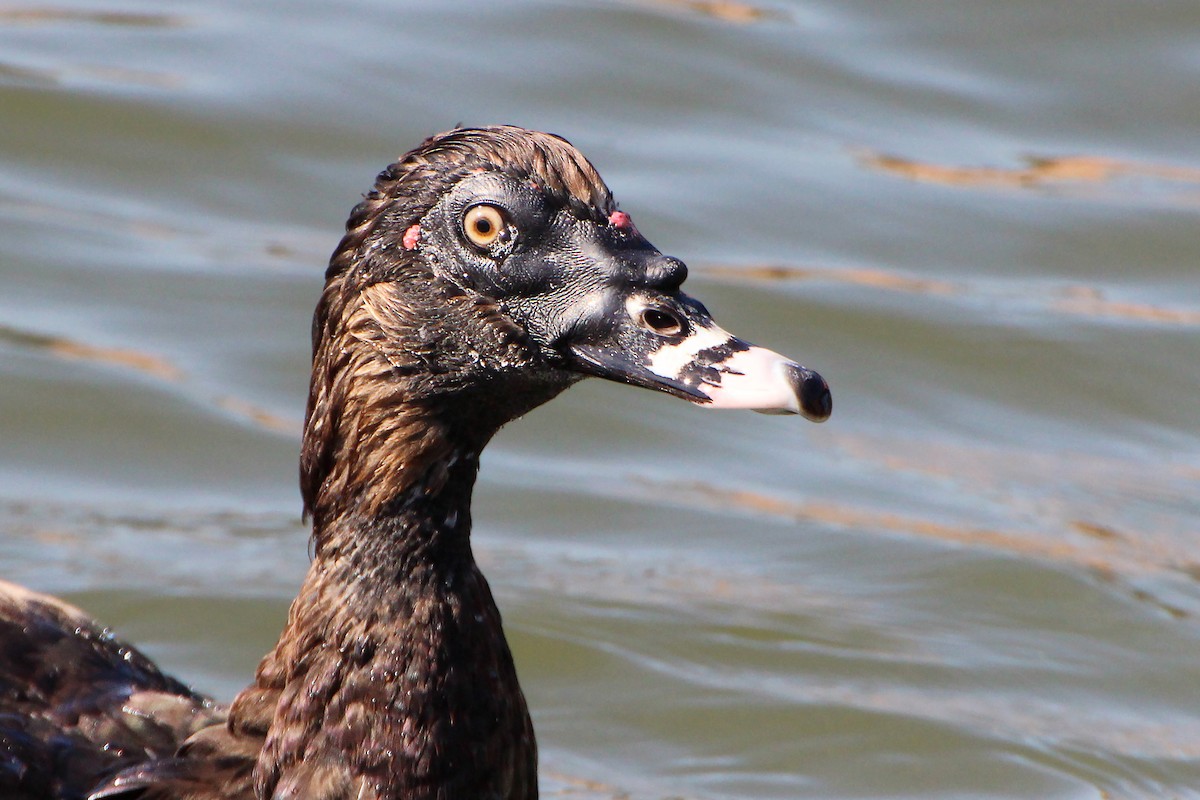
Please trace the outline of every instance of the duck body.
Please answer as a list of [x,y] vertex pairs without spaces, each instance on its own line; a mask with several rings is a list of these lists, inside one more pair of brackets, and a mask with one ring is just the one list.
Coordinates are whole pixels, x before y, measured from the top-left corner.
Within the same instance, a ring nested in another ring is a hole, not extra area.
[[313,524],[314,558],[276,647],[262,659],[253,682],[226,708],[160,673],[150,661],[60,602],[0,585],[0,794],[6,797],[177,800],[305,798],[312,800],[526,800],[537,797],[537,754],[532,726],[497,607],[470,550],[471,496],[483,448],[499,428],[589,375],[656,389],[700,404],[827,417],[829,389],[815,372],[721,331],[701,304],[679,291],[687,269],[646,242],[586,159],[559,137],[512,127],[459,129],[432,137],[384,171],[348,220],[346,234],[332,257],[313,323],[313,368],[301,455],[301,490]]
[[8,800],[85,797],[95,786],[99,777],[134,763],[172,755],[183,738],[224,719],[224,709],[158,670],[149,659],[90,620],[83,612],[57,600],[0,580],[0,796]]

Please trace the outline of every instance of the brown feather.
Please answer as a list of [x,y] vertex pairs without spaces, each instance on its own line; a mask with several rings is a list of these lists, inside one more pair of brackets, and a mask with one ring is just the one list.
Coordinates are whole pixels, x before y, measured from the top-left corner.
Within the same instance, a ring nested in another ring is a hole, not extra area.
[[[454,130],[431,138],[378,175],[374,188],[351,213],[343,239],[332,255],[313,323],[313,362],[300,465],[305,512],[312,517],[315,557],[278,642],[259,664],[254,683],[237,696],[227,713],[161,673],[134,651],[85,621],[79,612],[46,599],[1,592],[0,729],[0,779],[37,798],[79,795],[88,781],[105,778],[92,797],[155,800],[226,800],[277,797],[354,800],[531,800],[537,796],[536,751],[532,727],[494,600],[470,550],[470,502],[481,451],[500,426],[549,399],[579,378],[543,363],[543,354],[495,302],[465,288],[428,263],[410,232],[442,195],[466,176],[490,170],[533,186],[577,218],[605,224],[615,209],[611,194],[589,162],[559,137],[508,127]],[[58,774],[49,749],[29,744],[58,732],[80,754],[54,779],[28,776]],[[98,687],[102,702],[74,695],[68,684]],[[16,712],[19,721],[4,728],[4,714]]]
[[61,601],[0,581],[0,710],[0,796],[8,798],[81,797],[102,775],[149,759],[168,756],[193,732],[224,719],[224,709],[159,671],[145,656],[91,621],[81,611]]

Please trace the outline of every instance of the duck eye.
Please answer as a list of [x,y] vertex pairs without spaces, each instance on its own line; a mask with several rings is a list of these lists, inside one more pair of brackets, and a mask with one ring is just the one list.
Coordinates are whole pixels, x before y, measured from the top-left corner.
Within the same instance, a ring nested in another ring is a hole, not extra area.
[[497,207],[490,205],[476,205],[467,210],[463,217],[463,229],[466,237],[474,245],[480,248],[488,248],[499,238],[506,225],[504,214]]
[[644,326],[661,335],[675,335],[681,333],[684,328],[683,322],[674,314],[660,309],[648,308],[641,312],[641,321]]

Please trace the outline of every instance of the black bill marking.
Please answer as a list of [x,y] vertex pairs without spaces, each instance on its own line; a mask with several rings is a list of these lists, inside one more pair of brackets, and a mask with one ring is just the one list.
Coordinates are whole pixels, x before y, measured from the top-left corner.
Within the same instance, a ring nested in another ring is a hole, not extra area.
[[625,353],[591,345],[574,345],[571,350],[586,372],[599,377],[665,392],[694,402],[703,403],[708,402],[708,396],[699,389],[671,376],[664,376],[650,370],[644,365],[638,363]]

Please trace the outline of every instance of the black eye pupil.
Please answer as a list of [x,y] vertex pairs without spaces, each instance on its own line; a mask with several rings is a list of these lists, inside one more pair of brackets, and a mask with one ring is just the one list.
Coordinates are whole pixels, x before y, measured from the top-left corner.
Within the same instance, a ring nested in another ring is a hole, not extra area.
[[654,309],[646,309],[643,313],[642,317],[646,325],[657,332],[664,333],[672,333],[680,331],[682,328],[680,321],[670,314]]
[[492,229],[490,221],[484,218],[478,218],[475,223],[475,229],[478,234],[482,235],[486,235],[490,233]]

